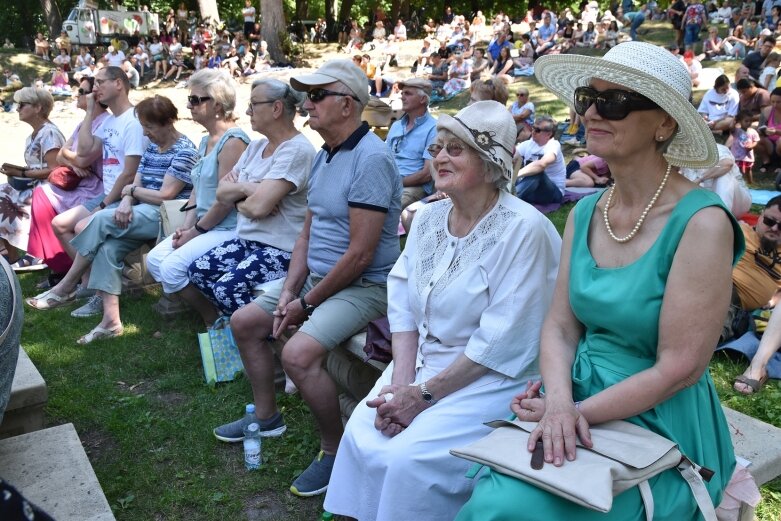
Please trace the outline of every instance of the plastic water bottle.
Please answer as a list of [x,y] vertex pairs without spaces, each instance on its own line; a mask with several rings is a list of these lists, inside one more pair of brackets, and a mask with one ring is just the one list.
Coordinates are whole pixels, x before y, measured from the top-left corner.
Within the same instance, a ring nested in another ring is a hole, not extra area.
[[261,440],[258,423],[252,422],[244,430],[244,438],[243,442],[245,467],[249,470],[256,470],[260,468],[261,460]]
[[257,422],[258,421],[255,415],[255,405],[251,403],[245,406],[245,425],[249,425],[249,423]]

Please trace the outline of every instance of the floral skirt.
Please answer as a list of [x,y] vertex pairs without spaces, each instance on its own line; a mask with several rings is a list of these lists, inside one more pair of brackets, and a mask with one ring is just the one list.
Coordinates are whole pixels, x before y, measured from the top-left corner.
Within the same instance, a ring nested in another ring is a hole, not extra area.
[[10,245],[23,251],[27,251],[31,220],[31,209],[32,189],[18,191],[6,183],[0,186],[0,238],[6,240]]

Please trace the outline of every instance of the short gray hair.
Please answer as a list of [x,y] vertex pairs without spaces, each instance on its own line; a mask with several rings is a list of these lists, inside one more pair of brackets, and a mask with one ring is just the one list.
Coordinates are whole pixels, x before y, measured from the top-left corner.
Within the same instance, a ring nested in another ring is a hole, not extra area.
[[41,115],[47,119],[53,107],[54,100],[50,92],[46,89],[33,87],[24,87],[14,93],[13,100],[17,103],[27,103],[35,106],[41,108]]
[[254,80],[251,87],[251,91],[254,91],[257,86],[264,86],[269,97],[274,100],[278,100],[282,101],[284,109],[286,115],[291,118],[295,117],[296,111],[303,105],[307,93],[294,90],[287,84],[279,80],[271,78],[259,78]]
[[189,79],[188,84],[190,88],[201,88],[205,90],[208,96],[212,98],[216,103],[222,107],[225,118],[230,120],[236,119],[233,113],[236,107],[237,89],[236,83],[231,76],[226,70],[212,69],[201,69],[193,74]]
[[416,88],[417,93],[425,99],[426,104],[427,108],[430,103],[431,97],[424,89],[420,88]]
[[555,134],[556,130],[556,126],[557,124],[553,117],[549,115],[545,114],[540,114],[535,118],[534,123],[536,125],[539,123],[546,123],[550,128],[551,133]]

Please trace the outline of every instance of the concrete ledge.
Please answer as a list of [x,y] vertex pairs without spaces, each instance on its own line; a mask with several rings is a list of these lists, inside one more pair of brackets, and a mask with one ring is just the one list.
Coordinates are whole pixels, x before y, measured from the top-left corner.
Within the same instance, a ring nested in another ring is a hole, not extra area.
[[59,521],[109,521],[115,519],[73,425],[66,424],[0,441],[0,456],[3,478],[13,485],[28,499]]
[[48,391],[45,381],[23,348],[20,348],[15,375],[12,383],[10,399],[0,428],[0,439],[27,433],[42,429],[44,425],[44,408],[48,399]]
[[752,462],[748,469],[756,481],[757,485],[761,485],[781,475],[781,429],[726,407],[722,407],[729,425],[735,454]]

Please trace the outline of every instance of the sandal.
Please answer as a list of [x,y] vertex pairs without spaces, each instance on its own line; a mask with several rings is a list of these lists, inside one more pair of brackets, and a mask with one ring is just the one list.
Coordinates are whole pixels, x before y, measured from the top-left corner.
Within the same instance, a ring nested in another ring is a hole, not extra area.
[[75,299],[76,292],[74,291],[64,296],[58,295],[51,290],[48,290],[34,297],[25,299],[26,304],[36,309],[43,310],[53,309],[67,305],[74,301]]
[[13,270],[16,272],[32,271],[39,270],[47,268],[43,260],[32,256],[28,254],[26,254],[18,259],[12,266]]
[[91,331],[77,340],[77,344],[81,345],[85,345],[97,340],[117,337],[123,335],[123,326],[119,325],[109,329],[104,328],[99,325],[94,327]]
[[[735,378],[735,382],[732,388],[737,392],[744,395],[751,395],[759,392],[768,379],[767,372],[758,380],[749,378],[745,375],[740,375]],[[740,383],[746,385],[750,390],[743,391],[734,386]]]

